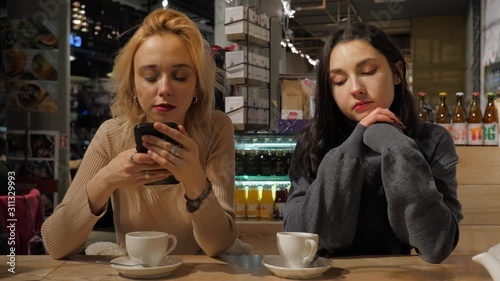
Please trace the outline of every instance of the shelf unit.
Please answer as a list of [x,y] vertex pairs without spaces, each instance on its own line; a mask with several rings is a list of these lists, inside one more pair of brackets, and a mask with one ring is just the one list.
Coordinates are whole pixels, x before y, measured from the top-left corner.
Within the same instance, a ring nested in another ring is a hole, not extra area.
[[[232,120],[236,131],[248,131],[269,130],[271,126],[271,91],[276,83],[279,71],[279,57],[271,58],[271,48],[279,48],[279,41],[272,35],[281,30],[280,25],[272,21],[266,15],[260,15],[254,6],[226,7],[226,40],[239,44],[242,50],[226,53],[226,80],[228,85],[232,86],[232,91],[226,99],[226,113]],[[228,59],[232,55],[236,58]]]

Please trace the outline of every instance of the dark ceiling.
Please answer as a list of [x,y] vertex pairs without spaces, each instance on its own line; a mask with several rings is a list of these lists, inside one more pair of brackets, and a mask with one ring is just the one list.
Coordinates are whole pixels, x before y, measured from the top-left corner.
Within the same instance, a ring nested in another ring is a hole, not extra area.
[[[332,28],[340,22],[354,22],[358,21],[369,22],[375,22],[394,38],[401,41],[403,45],[408,44],[412,18],[421,17],[459,15],[466,15],[469,2],[479,0],[404,0],[400,3],[392,0],[291,0],[291,6],[296,12],[294,18],[289,21],[288,30],[289,37],[296,48],[316,58],[324,44],[324,40],[328,35]],[[104,24],[103,28],[116,29],[123,32],[137,25],[150,10],[160,7],[162,0],[78,0],[83,4],[87,4],[88,14],[98,15],[93,22],[101,20]],[[86,50],[74,50],[76,56],[91,57],[96,60],[94,68],[101,69],[107,73],[99,63],[111,64],[112,60],[112,55],[127,39],[127,33],[110,40],[101,33],[99,38],[90,33],[80,34],[83,41],[88,43]],[[169,5],[186,13],[196,22],[203,22],[210,27],[214,28],[214,0],[169,0]],[[79,61],[72,64],[89,64],[88,60]],[[245,3],[265,0],[246,0],[238,3]],[[100,59],[95,59],[96,55],[95,50],[101,55]],[[84,65],[79,65],[77,69],[85,69]],[[88,50],[92,50],[90,55],[84,52]],[[232,7],[237,4],[227,4]]]
[[466,15],[469,0],[405,0],[401,1],[385,0],[292,0],[291,4],[292,8],[296,11],[294,19],[290,21],[289,28],[293,34],[290,39],[298,49],[305,50],[310,54],[317,54],[322,47],[324,40],[329,34],[333,26],[343,22],[370,22],[377,25],[389,34],[395,37],[399,37],[410,34],[412,18],[423,17],[461,15]]
[[[359,21],[376,23],[388,33],[396,37],[410,34],[411,19],[417,17],[461,15],[466,15],[469,1],[479,1],[477,0],[404,0],[400,2],[391,0],[291,0],[291,7],[296,10],[295,18],[291,20],[288,28],[293,32],[292,42],[297,46],[313,55],[319,51],[323,45],[323,40],[329,33],[332,27],[338,23],[347,21],[354,22]],[[214,22],[214,0],[171,0],[170,2],[191,12],[209,19],[209,24]]]

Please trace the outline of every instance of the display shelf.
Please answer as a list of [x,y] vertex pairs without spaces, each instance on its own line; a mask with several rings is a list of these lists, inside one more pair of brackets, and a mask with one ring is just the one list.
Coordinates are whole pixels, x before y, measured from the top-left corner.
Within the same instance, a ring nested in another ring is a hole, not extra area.
[[[227,84],[232,86],[232,94],[226,97],[225,113],[232,119],[235,131],[266,130],[271,128],[271,82],[275,79],[271,78],[278,75],[278,68],[270,64],[271,47],[276,48],[280,45],[278,40],[271,41],[272,35],[270,22],[267,16],[259,14],[260,0],[256,6],[243,6],[227,7],[225,15],[225,32],[227,40],[239,45],[242,49],[226,53],[225,64]],[[274,26],[274,32],[281,32],[281,28]],[[256,108],[252,101],[260,101]],[[265,99],[266,103],[260,103]]]
[[254,176],[240,175],[235,177],[235,181],[236,185],[242,185],[242,184],[250,186],[255,185],[269,186],[276,185],[288,185],[290,184],[289,177],[287,176],[274,176],[276,175],[268,176]]
[[[247,34],[241,34],[227,34],[226,36],[228,41],[231,41],[235,43],[243,45],[248,44],[249,46],[262,47],[268,47],[269,43],[269,42],[251,35]],[[248,24],[248,21],[244,21],[247,22]]]
[[235,85],[252,87],[267,88],[269,87],[269,83],[263,81],[247,78],[229,78],[226,80],[228,85]]
[[277,134],[236,134],[235,137],[235,150],[259,150],[274,149],[292,151],[295,149],[296,143],[294,136],[289,135]]

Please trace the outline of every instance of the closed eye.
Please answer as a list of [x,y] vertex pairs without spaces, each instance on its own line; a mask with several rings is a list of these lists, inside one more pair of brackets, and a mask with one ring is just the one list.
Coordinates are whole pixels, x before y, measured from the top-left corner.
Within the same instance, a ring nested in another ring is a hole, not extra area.
[[177,81],[183,82],[187,80],[187,77],[175,77],[173,78]]
[[151,83],[156,81],[158,77],[159,76],[155,76],[153,77],[144,77],[145,80]]
[[377,71],[377,69],[375,69],[370,71],[364,72],[360,73],[363,75],[374,75]]
[[336,81],[338,82],[332,81],[332,85],[337,86],[341,86],[345,84],[347,80],[344,80],[340,81]]

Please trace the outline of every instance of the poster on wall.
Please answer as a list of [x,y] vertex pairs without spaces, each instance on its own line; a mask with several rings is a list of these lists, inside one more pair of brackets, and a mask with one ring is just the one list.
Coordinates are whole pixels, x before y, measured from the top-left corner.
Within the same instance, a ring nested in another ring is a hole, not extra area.
[[483,66],[487,66],[493,63],[500,61],[500,21],[498,21],[498,15],[500,15],[500,0],[486,0],[484,24],[485,24],[484,45],[484,50],[482,62]]
[[57,81],[15,80],[8,80],[5,82],[7,99],[7,106],[10,110],[32,112],[57,112]]
[[57,106],[58,52],[58,42],[53,27],[50,31],[47,27],[31,19],[25,18],[19,19],[4,19],[0,20],[0,45],[2,50],[0,56],[2,72],[0,79],[4,80],[6,94],[7,106],[10,110],[28,112],[57,112]]
[[45,179],[58,179],[58,171],[59,131],[54,131],[32,130],[28,132],[20,130],[8,130],[7,135],[7,155],[9,166],[9,170],[16,172],[16,175],[36,180]]

